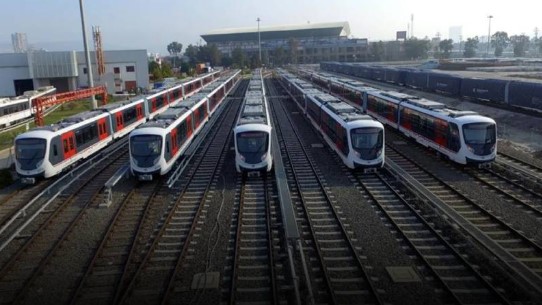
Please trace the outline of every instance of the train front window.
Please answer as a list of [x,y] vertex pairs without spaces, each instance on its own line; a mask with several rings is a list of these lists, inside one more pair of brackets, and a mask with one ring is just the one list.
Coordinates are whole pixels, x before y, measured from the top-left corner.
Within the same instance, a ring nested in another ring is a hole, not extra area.
[[38,162],[40,162],[45,157],[46,147],[46,140],[42,139],[32,138],[26,139],[20,139],[15,142],[15,146],[16,158],[20,165],[23,170],[28,170],[35,169]]
[[154,165],[154,161],[161,154],[162,140],[160,136],[152,135],[138,135],[140,136],[135,136],[130,139],[130,151],[132,156],[136,161],[139,166],[146,167]]
[[495,146],[496,140],[496,128],[495,124],[491,123],[471,123],[463,125],[463,132],[465,144],[466,144],[470,151],[477,155],[485,155],[491,153]]
[[268,150],[268,134],[264,132],[244,132],[237,134],[237,150],[243,157],[245,162],[250,164],[254,164],[262,162],[262,158]]
[[367,160],[374,159],[380,155],[382,151],[383,145],[383,130],[378,128],[371,127],[369,128],[358,128],[350,130],[352,148],[359,154],[361,159]]

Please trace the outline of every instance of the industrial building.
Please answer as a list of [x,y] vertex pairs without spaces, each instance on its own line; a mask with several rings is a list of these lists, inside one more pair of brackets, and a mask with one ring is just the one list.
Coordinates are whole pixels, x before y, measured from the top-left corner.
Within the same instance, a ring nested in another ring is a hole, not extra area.
[[368,59],[368,39],[357,39],[347,38],[350,34],[350,28],[348,22],[334,22],[332,23],[322,23],[286,26],[259,27],[231,29],[220,29],[201,35],[208,45],[215,44],[224,56],[232,56],[233,50],[240,48],[248,57],[259,56],[258,40],[261,41],[262,62],[269,63],[278,62],[278,57],[290,57],[290,62],[299,63],[316,63],[322,61],[364,61]]
[[[31,90],[43,86],[55,86],[58,92],[65,92],[88,87],[87,67],[84,52],[68,51],[50,52],[38,51],[23,53],[8,53],[0,54],[0,96],[12,96],[21,95],[24,91]],[[93,67],[94,85],[100,85],[105,84],[109,93],[128,92],[141,88],[147,88],[149,84],[147,50],[119,50],[117,51],[103,51],[105,72],[102,76],[98,75],[95,60],[96,56],[94,52],[91,52]]]

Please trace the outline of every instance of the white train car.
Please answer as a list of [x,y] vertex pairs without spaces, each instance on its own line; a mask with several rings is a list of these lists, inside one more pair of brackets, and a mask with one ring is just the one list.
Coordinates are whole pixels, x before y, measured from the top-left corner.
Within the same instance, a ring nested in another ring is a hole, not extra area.
[[35,99],[42,96],[56,92],[56,88],[49,86],[45,87],[40,87],[38,90],[26,91],[24,95],[13,98],[0,98],[0,127],[7,127],[20,121],[28,118],[33,115],[32,102]]
[[197,94],[175,106],[171,107],[163,113],[155,117],[155,119],[141,125],[132,132],[129,139],[130,145],[130,164],[132,172],[140,181],[151,181],[155,175],[163,175],[167,174],[208,120],[207,102],[207,98],[199,98]]
[[58,123],[33,129],[16,137],[15,142],[16,170],[23,183],[33,184],[38,177],[48,178],[58,174],[68,168],[79,160],[86,158],[107,146],[113,139],[109,117],[109,113],[98,110],[78,114],[65,119]]
[[250,81],[236,125],[234,129],[234,135],[236,168],[237,172],[241,172],[264,171],[269,172],[273,167],[271,138],[272,134],[272,130],[268,105],[265,95],[265,90],[261,70],[258,70],[253,73],[253,77]]

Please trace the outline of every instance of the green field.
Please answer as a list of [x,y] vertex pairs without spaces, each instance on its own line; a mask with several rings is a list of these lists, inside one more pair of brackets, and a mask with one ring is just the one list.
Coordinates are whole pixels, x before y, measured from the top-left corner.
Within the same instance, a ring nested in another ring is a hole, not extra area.
[[[77,101],[62,105],[57,109],[53,112],[48,114],[44,119],[46,125],[54,123],[60,121],[62,118],[91,109],[90,102],[88,101]],[[0,134],[0,150],[6,149],[12,146],[14,138],[19,134],[26,131],[26,126],[21,126],[20,128],[13,130],[9,132],[5,132]],[[35,127],[34,121],[28,125],[30,129]]]

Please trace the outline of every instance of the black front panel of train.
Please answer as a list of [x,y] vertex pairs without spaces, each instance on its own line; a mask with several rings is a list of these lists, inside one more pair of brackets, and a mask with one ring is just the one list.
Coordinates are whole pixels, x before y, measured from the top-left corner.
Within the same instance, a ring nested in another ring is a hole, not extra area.
[[38,163],[43,160],[45,155],[46,149],[46,142],[44,139],[32,138],[24,139],[17,140],[16,145],[16,158],[22,170],[32,170],[36,169]]

